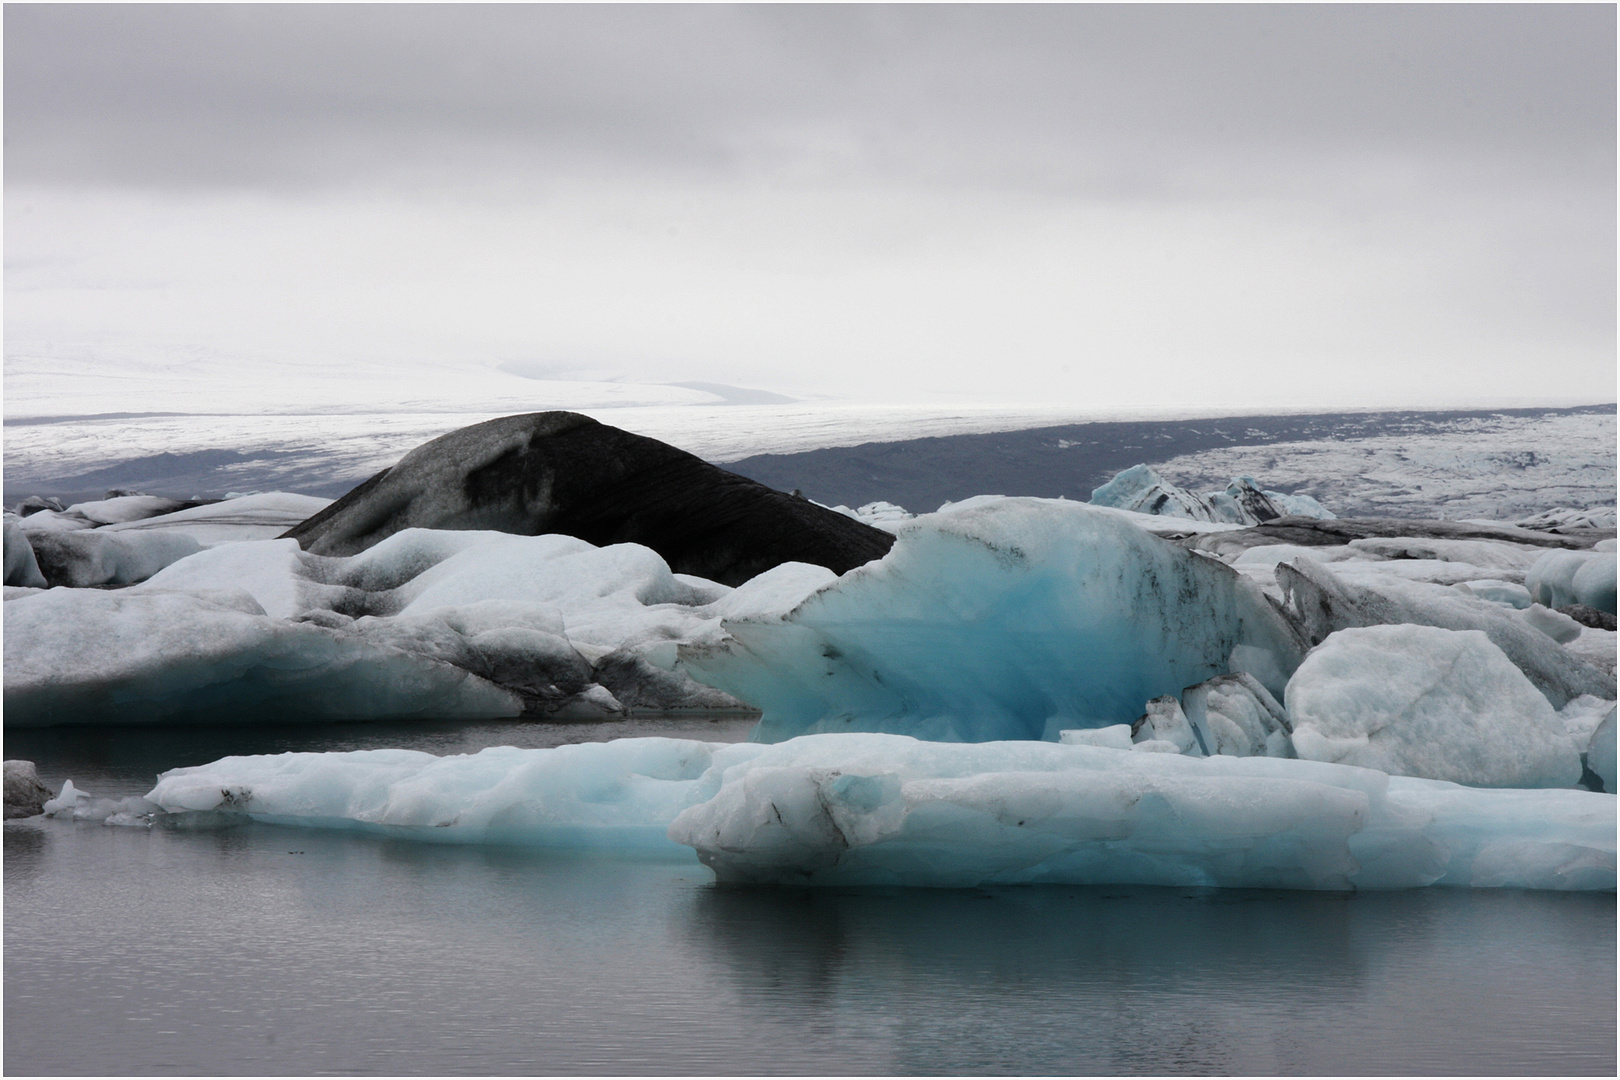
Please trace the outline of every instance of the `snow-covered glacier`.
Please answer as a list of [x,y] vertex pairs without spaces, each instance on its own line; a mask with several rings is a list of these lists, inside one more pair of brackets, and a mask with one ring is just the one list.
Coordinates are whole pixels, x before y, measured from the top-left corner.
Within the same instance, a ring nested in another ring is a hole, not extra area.
[[1350,766],[1268,758],[1203,758],[1031,741],[953,744],[882,734],[810,735],[770,746],[646,738],[536,750],[497,748],[451,758],[400,750],[230,758],[165,773],[147,797],[157,818],[180,826],[192,815],[218,825],[234,814],[283,825],[361,830],[431,842],[523,844],[676,853],[688,846],[725,881],[841,885],[967,886],[984,883],[1120,883],[1342,889],[1402,888],[1431,885],[1602,890],[1615,888],[1615,797],[1591,792],[1475,789]]
[[722,634],[680,645],[680,665],[696,677],[764,710],[756,738],[769,742],[818,731],[886,731],[956,741],[1055,738],[1058,730],[1131,722],[1147,699],[1235,670],[1248,671],[1278,697],[1304,651],[1295,632],[1249,581],[1219,562],[1147,533],[1104,509],[1058,500],[985,497],[903,523],[891,553],[822,587],[795,605],[731,606]]

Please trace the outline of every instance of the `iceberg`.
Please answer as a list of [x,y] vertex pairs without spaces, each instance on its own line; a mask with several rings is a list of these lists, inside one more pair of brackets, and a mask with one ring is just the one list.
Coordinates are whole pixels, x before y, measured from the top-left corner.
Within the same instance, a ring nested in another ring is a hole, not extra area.
[[81,588],[105,585],[124,585],[144,581],[173,563],[203,550],[196,538],[179,531],[162,530],[126,535],[110,534],[100,529],[35,533],[29,539],[38,567],[48,585]]
[[3,542],[4,546],[4,582],[6,586],[26,588],[45,588],[48,584],[40,570],[27,533],[21,527],[17,520],[8,514],[4,520]]
[[830,582],[793,606],[781,599],[748,613],[735,595],[721,635],[680,645],[679,665],[697,678],[763,710],[757,738],[768,742],[823,731],[885,731],[958,741],[1055,738],[1060,729],[1104,726],[1135,720],[1144,700],[1236,670],[1246,670],[1278,695],[1304,651],[1293,631],[1253,585],[1222,564],[1140,530],[1105,510],[1060,500],[982,497],[904,524],[889,555]]
[[205,548],[219,544],[272,539],[331,505],[331,499],[286,492],[266,492],[242,495],[153,516],[116,522],[102,526],[100,532],[125,533],[155,530],[178,531],[190,536]]
[[5,601],[4,663],[6,722],[9,726],[100,723],[234,722],[431,717],[483,718],[519,715],[523,706],[518,695],[453,665],[317,625],[269,618],[246,592],[215,590],[206,595],[153,591],[52,588]]
[[[592,717],[634,708],[728,710],[746,708],[734,698],[671,670],[676,642],[717,632],[721,603],[733,589],[672,571],[654,551],[633,543],[599,548],[571,536],[405,529],[355,557],[310,555],[292,539],[245,541],[203,549],[118,593],[63,589],[40,594],[8,590],[5,681],[8,723],[90,723],[110,702],[93,687],[117,684],[117,697],[136,718],[215,722],[237,687],[248,702],[265,696],[259,678],[269,667],[307,669],[303,678],[280,677],[274,698],[292,719],[374,719],[431,715],[442,706],[452,715]],[[833,578],[824,568],[787,563],[742,591],[745,598],[796,580],[797,597]],[[413,672],[384,693],[367,683],[395,664]],[[345,691],[336,684],[352,657],[372,658],[353,669],[361,683]],[[229,632],[211,633],[222,619],[232,624]],[[426,696],[412,700],[412,685]]]
[[1615,552],[1594,551],[1550,551],[1540,556],[1526,574],[1525,584],[1533,600],[1550,608],[1558,608],[1577,604],[1616,615],[1616,589],[1617,557]]
[[1138,464],[1121,472],[1092,492],[1090,503],[1142,513],[1251,526],[1286,516],[1331,519],[1335,516],[1310,496],[1264,491],[1252,476],[1235,477],[1224,491],[1197,494],[1169,483],[1148,465]]
[[1299,757],[1378,769],[1388,773],[1496,787],[1570,787],[1582,776],[1579,753],[1557,712],[1484,632],[1413,625],[1382,625],[1334,632],[1305,658],[1286,687],[1285,707],[1293,726],[1292,745]]
[[1468,597],[1451,588],[1427,583],[1351,582],[1337,575],[1341,562],[1327,566],[1305,554],[1276,565],[1276,582],[1282,592],[1285,610],[1311,643],[1318,644],[1334,632],[1348,628],[1404,623],[1483,632],[1557,709],[1582,694],[1615,700],[1615,675],[1599,669],[1524,620],[1517,610]]
[[1141,753],[1100,745],[1011,742],[948,744],[884,734],[813,735],[769,746],[645,738],[535,750],[497,748],[447,758],[404,749],[237,757],[164,773],[145,798],[180,824],[189,815],[238,815],[277,825],[357,830],[428,842],[591,847],[669,856],[691,847],[722,881],[823,885],[967,886],[994,883],[1120,883],[1348,890],[1440,885],[1613,891],[1615,884],[1615,798],[1589,791],[1482,789],[1315,761]]

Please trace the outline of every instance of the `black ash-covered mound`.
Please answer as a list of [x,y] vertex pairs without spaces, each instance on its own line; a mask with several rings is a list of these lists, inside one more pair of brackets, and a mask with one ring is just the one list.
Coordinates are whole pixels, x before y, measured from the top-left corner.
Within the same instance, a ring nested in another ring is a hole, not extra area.
[[563,533],[600,546],[630,541],[658,551],[675,572],[695,575],[733,586],[787,561],[822,565],[839,574],[888,553],[893,536],[823,507],[718,468],[672,446],[568,412],[546,412],[505,417],[454,431],[417,448],[328,507],[284,534],[315,555],[352,556],[404,528],[493,530],[523,535]]

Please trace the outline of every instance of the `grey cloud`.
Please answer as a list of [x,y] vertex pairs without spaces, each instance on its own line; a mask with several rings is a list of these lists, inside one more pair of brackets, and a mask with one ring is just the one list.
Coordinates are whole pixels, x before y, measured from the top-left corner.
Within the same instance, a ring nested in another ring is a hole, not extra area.
[[809,166],[826,176],[1154,187],[1190,170],[1214,177],[1226,162],[1246,180],[1291,161],[1392,157],[1482,163],[1502,182],[1612,186],[1615,119],[1615,10],[1609,5],[1228,6],[1224,5],[742,6],[7,5],[5,15],[7,180],[180,185],[346,184],[398,169],[456,180],[485,171],[618,169],[776,176]]

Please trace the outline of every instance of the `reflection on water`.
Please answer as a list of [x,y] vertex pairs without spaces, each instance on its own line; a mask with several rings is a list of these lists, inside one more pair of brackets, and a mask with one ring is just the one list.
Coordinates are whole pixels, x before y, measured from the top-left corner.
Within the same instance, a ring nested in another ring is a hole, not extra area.
[[[1615,1068],[1615,897],[1441,890],[1355,895],[1173,889],[1036,887],[957,891],[736,889],[718,887],[695,859],[640,860],[516,849],[464,848],[252,825],[215,832],[140,831],[35,819],[5,825],[5,1063],[8,1073],[699,1073],[703,1074],[1402,1073],[1613,1075]],[[53,781],[69,774],[99,795],[139,794],[159,770],[231,753],[405,744],[445,752],[558,736],[554,725],[355,726],[363,731],[106,734],[76,743],[69,733],[8,734],[7,756],[33,756]],[[741,738],[747,721],[714,727]]]

